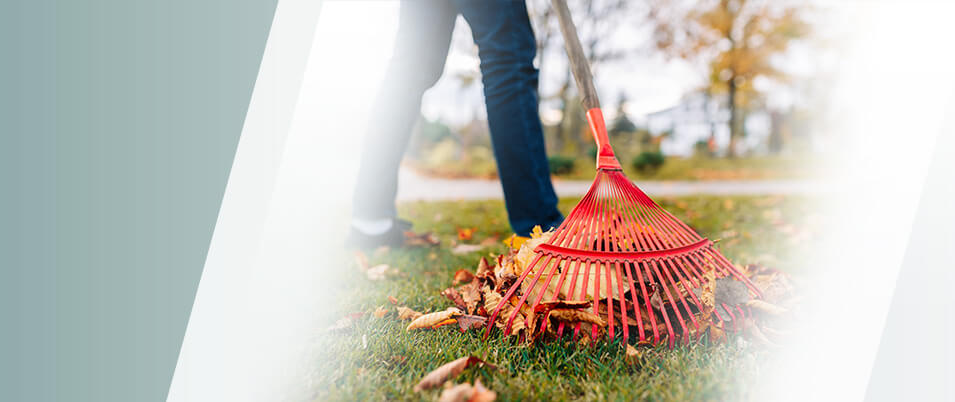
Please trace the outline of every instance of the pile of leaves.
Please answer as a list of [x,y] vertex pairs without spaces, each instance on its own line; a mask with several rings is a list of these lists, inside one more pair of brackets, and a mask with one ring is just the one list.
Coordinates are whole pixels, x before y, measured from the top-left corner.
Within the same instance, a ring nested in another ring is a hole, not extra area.
[[[614,282],[606,289],[589,283],[585,292],[568,292],[566,283],[559,288],[552,283],[545,288],[541,283],[531,286],[529,280],[524,281],[516,292],[505,300],[506,293],[532,263],[535,247],[548,240],[552,232],[543,232],[536,228],[530,239],[508,239],[511,246],[506,254],[481,258],[475,270],[459,270],[453,275],[453,285],[440,293],[454,305],[446,310],[415,316],[405,312],[404,317],[413,319],[407,330],[432,329],[455,324],[462,331],[484,328],[494,311],[500,306],[500,313],[493,318],[495,327],[523,340],[558,337],[572,332],[582,343],[597,339],[609,332],[608,306],[619,306],[619,299],[633,300],[628,291],[618,294],[615,289],[630,289],[629,285],[620,287]],[[646,289],[647,295],[637,295],[645,339],[663,342],[668,341],[667,319],[671,322],[674,333],[686,341],[708,339],[718,341],[725,339],[727,330],[741,331],[757,342],[770,345],[775,344],[770,338],[786,332],[777,326],[786,322],[775,318],[787,315],[790,309],[781,305],[793,304],[792,287],[787,276],[778,271],[756,265],[739,268],[763,291],[763,299],[753,299],[746,285],[730,277],[716,278],[714,269],[708,269],[703,281],[697,287],[680,281],[664,289],[661,284],[646,282],[635,289]],[[676,323],[678,311],[691,312],[694,324],[684,328]],[[632,308],[627,310],[630,334],[637,334],[637,319]],[[695,301],[677,306],[668,294]],[[615,309],[616,318],[613,323],[619,335],[622,322],[619,309]],[[654,320],[642,301],[649,299]],[[543,300],[532,309],[531,300]],[[595,279],[580,277],[583,282]],[[519,300],[527,294],[524,304]],[[651,328],[650,322],[655,322],[657,327]],[[777,327],[766,327],[771,323]]]

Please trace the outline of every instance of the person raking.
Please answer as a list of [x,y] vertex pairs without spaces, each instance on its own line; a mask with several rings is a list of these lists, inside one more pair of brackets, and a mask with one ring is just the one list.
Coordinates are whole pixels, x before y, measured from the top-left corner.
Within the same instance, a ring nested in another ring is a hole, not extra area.
[[356,189],[354,195],[351,231],[346,244],[364,248],[402,245],[411,223],[398,218],[395,205],[399,166],[420,110],[422,94],[437,82],[444,67],[457,14],[462,15],[469,25],[479,51],[480,67],[492,145],[503,190],[509,222],[516,235],[527,236],[536,224],[546,229],[559,226],[564,217],[557,209],[557,198],[551,181],[538,105],[538,71],[533,63],[536,53],[536,41],[524,2],[509,0],[427,0],[402,2],[395,48],[381,88],[373,105],[369,129],[363,145]]

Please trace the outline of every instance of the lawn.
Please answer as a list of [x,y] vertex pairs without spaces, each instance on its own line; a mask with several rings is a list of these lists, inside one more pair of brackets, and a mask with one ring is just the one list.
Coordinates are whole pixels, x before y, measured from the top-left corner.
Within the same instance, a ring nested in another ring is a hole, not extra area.
[[[694,158],[668,157],[659,169],[652,171],[638,171],[631,166],[630,158],[618,156],[627,176],[635,180],[686,180],[690,181],[711,180],[756,180],[812,178],[816,171],[812,157],[788,157],[778,156],[727,158],[693,157]],[[493,160],[482,160],[471,163],[456,162],[435,165],[407,160],[407,165],[425,175],[445,177],[495,178],[497,173]],[[553,176],[557,179],[570,180],[592,180],[594,175],[594,161],[590,158],[576,158],[572,172]]]
[[[763,367],[774,353],[735,336],[723,344],[680,347],[674,350],[646,348],[635,365],[625,361],[620,345],[604,342],[595,347],[579,347],[569,341],[527,346],[502,337],[496,331],[486,342],[478,332],[461,333],[455,328],[405,332],[406,321],[399,321],[393,313],[380,319],[367,314],[346,331],[329,332],[318,328],[310,361],[309,400],[435,400],[441,389],[414,393],[411,388],[428,372],[444,363],[466,355],[484,356],[501,369],[471,368],[452,382],[479,380],[498,394],[498,400],[542,399],[673,400],[703,400],[748,399],[764,373]],[[387,298],[393,296],[401,303],[422,312],[441,310],[452,304],[438,293],[451,285],[453,272],[462,268],[473,269],[481,256],[504,251],[506,246],[496,241],[494,246],[462,256],[450,252],[459,227],[478,227],[473,244],[490,237],[503,238],[510,234],[502,202],[496,201],[474,202],[411,203],[400,206],[400,215],[413,220],[417,231],[432,231],[441,239],[441,246],[403,249],[368,254],[371,264],[387,263],[400,271],[395,277],[370,282],[347,257],[339,274],[344,284],[332,298],[338,301],[320,321],[326,327],[341,317],[354,312],[371,312],[380,306],[392,307]],[[811,236],[802,221],[809,208],[804,198],[763,197],[689,197],[657,199],[662,205],[710,239],[719,239],[723,253],[738,263],[763,263],[792,273],[798,284],[798,257]],[[562,199],[561,210],[568,211],[577,199]]]

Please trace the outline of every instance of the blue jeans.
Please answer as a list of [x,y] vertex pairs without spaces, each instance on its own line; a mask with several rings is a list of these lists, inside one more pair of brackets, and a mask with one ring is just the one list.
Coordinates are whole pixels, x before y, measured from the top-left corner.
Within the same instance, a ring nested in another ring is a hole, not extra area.
[[507,0],[430,0],[402,2],[395,50],[387,70],[383,85],[372,109],[372,116],[363,149],[353,207],[355,217],[370,219],[394,217],[399,165],[419,113],[423,93],[437,82],[443,70],[456,17],[460,13],[469,24],[478,49],[492,145],[503,190],[510,224],[515,233],[526,236],[536,224],[545,229],[558,226],[564,218],[557,208],[557,198],[551,182],[538,106],[538,71],[533,64],[536,51],[536,43],[524,1]]

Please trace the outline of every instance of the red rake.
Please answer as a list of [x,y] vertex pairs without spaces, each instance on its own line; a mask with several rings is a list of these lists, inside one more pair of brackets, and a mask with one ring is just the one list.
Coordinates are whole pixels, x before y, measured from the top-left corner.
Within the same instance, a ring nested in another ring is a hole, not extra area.
[[[760,291],[716,249],[713,242],[703,237],[653,201],[624,175],[610,144],[589,67],[585,58],[565,0],[551,0],[557,12],[566,48],[594,139],[598,147],[596,178],[591,188],[549,239],[535,248],[533,258],[490,316],[485,336],[489,335],[503,306],[523,287],[517,307],[529,303],[530,311],[537,311],[549,289],[552,294],[549,301],[593,299],[593,312],[607,321],[607,335],[613,340],[621,331],[624,344],[629,340],[631,327],[635,325],[641,342],[647,341],[651,332],[653,344],[659,344],[664,327],[670,348],[679,336],[689,343],[692,334],[706,328],[695,313],[704,309],[699,296],[693,292],[679,292],[680,287],[702,288],[708,277],[721,278],[731,276],[743,282],[754,296],[760,297]],[[745,314],[741,308],[722,305],[726,320],[714,309],[721,329],[725,321],[732,321],[734,329]],[[514,308],[507,320],[503,333],[508,333],[522,308]],[[657,305],[667,304],[670,308],[654,312],[651,299],[658,296]],[[596,339],[600,328],[592,323],[591,338]],[[557,327],[557,337],[563,336],[565,325]],[[581,324],[572,329],[575,337],[579,335]],[[535,296],[530,304],[527,298]]]

